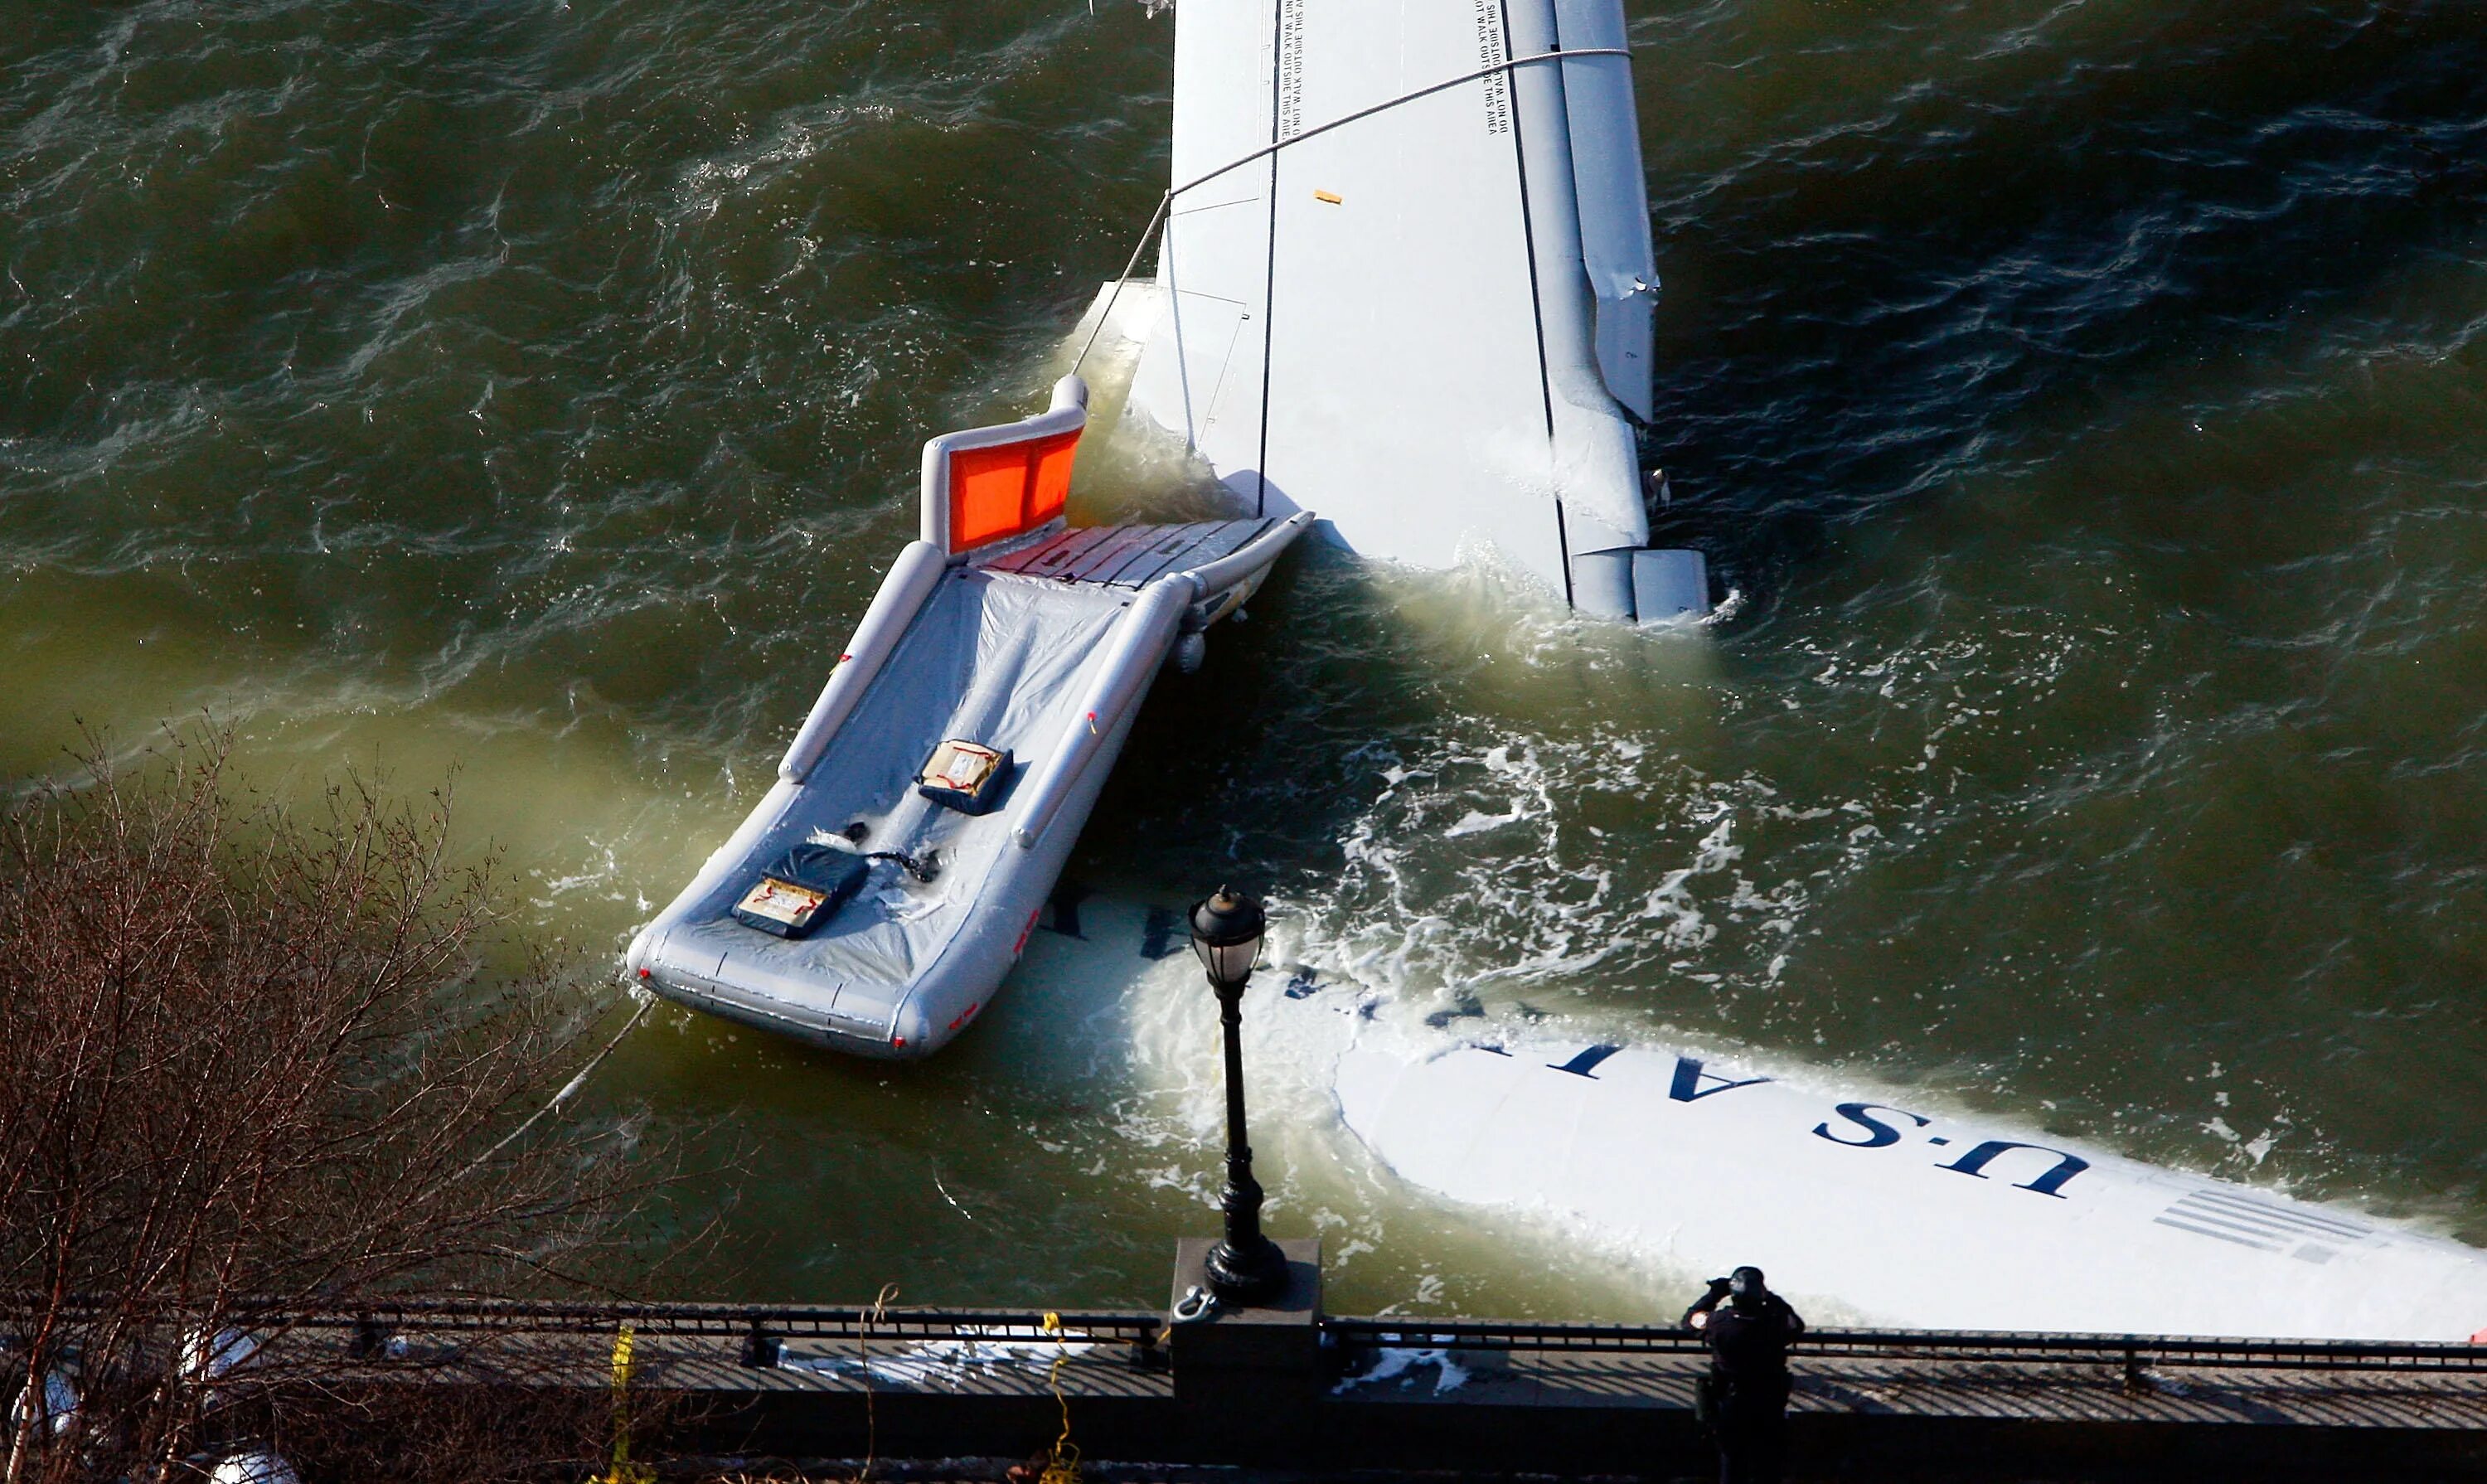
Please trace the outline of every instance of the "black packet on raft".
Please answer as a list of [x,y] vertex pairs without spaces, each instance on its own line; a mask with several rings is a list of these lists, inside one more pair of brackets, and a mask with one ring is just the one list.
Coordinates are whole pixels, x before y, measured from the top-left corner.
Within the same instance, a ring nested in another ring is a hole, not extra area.
[[836,912],[861,887],[870,867],[865,858],[852,852],[816,844],[797,845],[768,866],[731,910],[731,916],[745,925],[779,938],[800,938]]

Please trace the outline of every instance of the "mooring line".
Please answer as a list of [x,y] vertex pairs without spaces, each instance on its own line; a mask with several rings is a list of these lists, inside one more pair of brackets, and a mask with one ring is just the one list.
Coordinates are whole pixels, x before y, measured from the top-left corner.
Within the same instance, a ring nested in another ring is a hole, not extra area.
[[451,1178],[461,1180],[479,1168],[577,1092],[594,1073],[657,1002],[649,995],[616,1034],[542,1107]]

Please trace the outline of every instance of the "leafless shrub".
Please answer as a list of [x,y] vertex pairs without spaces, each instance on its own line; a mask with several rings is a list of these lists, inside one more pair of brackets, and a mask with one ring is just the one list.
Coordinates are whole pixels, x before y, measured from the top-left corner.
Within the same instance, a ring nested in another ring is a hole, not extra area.
[[651,1181],[621,1129],[584,1140],[553,1119],[510,1139],[576,1068],[597,1021],[543,961],[487,973],[504,929],[489,873],[450,863],[445,795],[407,807],[348,783],[302,814],[238,799],[225,735],[170,735],[148,767],[119,771],[92,741],[76,785],[40,788],[0,818],[0,1407],[6,1407],[5,1484],[82,1478],[173,1479],[239,1439],[284,1437],[331,1476],[425,1477],[433,1455],[463,1479],[498,1477],[557,1458],[593,1458],[607,1401],[595,1386],[525,1386],[537,1362],[518,1340],[473,1336],[446,1362],[489,1375],[488,1387],[375,1387],[370,1381],[422,1363],[325,1323],[417,1290],[498,1296],[601,1282]]

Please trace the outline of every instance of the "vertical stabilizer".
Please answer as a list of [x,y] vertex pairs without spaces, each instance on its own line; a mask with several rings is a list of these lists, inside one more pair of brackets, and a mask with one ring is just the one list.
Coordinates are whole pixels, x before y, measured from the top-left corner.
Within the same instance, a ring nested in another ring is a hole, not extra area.
[[[1171,205],[1159,263],[1164,306],[1134,378],[1132,406],[1186,438],[1254,515],[1315,510],[1354,549],[1438,568],[1481,540],[1590,610],[1629,612],[1630,581],[1580,580],[1579,557],[1641,546],[1647,534],[1631,416],[1648,414],[1650,242],[1627,58],[1599,56],[1513,67],[1405,102],[1327,133],[1320,126],[1515,58],[1624,42],[1619,0],[1487,0],[1316,7],[1303,0],[1184,0],[1177,14],[1173,179],[1186,188]],[[1301,138],[1220,175],[1220,165]]]

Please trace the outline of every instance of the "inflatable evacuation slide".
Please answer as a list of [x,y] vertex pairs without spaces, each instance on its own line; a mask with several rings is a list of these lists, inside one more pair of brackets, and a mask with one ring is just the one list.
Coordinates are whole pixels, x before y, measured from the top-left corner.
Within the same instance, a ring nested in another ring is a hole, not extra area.
[[865,1056],[912,1057],[935,1051],[977,1018],[1020,952],[1153,680],[1180,636],[1199,632],[1242,603],[1311,516],[1068,529],[1062,513],[1086,412],[1086,387],[1075,375],[1057,384],[1048,411],[1015,424],[937,436],[924,449],[921,537],[902,550],[784,758],[768,795],[683,892],[632,940],[626,970],[661,995],[745,1023]]

